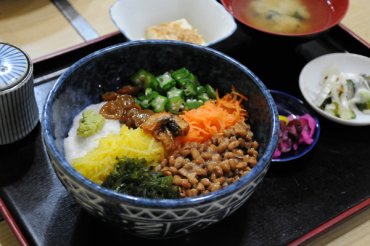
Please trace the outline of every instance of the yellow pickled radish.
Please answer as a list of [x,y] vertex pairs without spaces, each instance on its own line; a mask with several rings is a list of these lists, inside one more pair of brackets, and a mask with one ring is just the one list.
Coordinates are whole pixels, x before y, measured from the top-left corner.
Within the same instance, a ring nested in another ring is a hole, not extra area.
[[72,159],[72,164],[74,168],[84,176],[94,182],[100,185],[113,170],[118,162],[117,157],[142,158],[149,162],[160,162],[164,156],[164,150],[161,142],[156,141],[152,135],[144,132],[141,128],[133,129],[129,128],[125,125],[122,125],[119,134],[111,134],[101,138],[97,147],[91,150],[85,155],[82,157]]
[[279,115],[279,121],[283,121],[287,124],[289,121],[287,117],[282,115]]

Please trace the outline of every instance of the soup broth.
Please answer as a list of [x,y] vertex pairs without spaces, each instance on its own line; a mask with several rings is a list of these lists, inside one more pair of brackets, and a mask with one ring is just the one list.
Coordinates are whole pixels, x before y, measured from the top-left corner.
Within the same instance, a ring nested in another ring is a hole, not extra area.
[[313,31],[319,29],[329,23],[331,18],[332,10],[330,3],[324,0],[320,1],[304,0],[248,0],[238,3],[243,4],[240,15],[246,21],[257,28],[265,31],[286,34],[295,34],[308,33]]

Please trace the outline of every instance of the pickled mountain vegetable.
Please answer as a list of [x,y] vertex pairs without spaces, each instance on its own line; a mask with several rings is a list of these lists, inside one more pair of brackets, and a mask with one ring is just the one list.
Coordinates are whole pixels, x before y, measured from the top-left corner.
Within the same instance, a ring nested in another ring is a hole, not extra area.
[[176,115],[173,115],[167,112],[160,112],[162,113],[157,113],[149,117],[140,127],[145,131],[151,133],[153,137],[157,140],[161,142],[164,148],[167,153],[172,153],[176,147],[175,140],[176,137],[183,136],[187,135],[189,130],[189,124],[184,120],[180,117]]

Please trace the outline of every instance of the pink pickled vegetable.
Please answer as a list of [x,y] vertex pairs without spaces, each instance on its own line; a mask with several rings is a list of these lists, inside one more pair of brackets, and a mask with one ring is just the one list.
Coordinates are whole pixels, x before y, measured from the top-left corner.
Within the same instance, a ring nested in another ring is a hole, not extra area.
[[280,127],[279,130],[279,134],[278,145],[273,155],[273,158],[278,158],[281,154],[289,152],[293,150],[297,150],[300,144],[305,144],[309,145],[312,144],[314,132],[315,132],[316,122],[314,118],[308,114],[300,116],[288,115],[288,122],[281,120],[279,122]]

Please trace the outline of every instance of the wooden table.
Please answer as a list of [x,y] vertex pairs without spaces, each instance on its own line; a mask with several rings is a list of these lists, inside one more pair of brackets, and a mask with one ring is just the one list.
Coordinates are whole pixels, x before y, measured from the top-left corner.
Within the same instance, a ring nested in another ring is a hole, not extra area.
[[[76,49],[87,43],[71,25],[51,1],[45,0],[0,0],[0,41],[13,44],[21,48],[26,51],[34,62],[42,61],[46,58],[60,54],[72,49]],[[337,224],[324,232],[309,243],[309,245],[370,245],[370,209],[366,208],[342,222]],[[109,8],[116,0],[69,0],[71,4],[77,11],[96,31],[101,39],[118,31],[112,22],[109,15]],[[341,26],[352,33],[359,41],[370,46],[370,4],[369,0],[351,0],[349,11],[343,20]],[[5,221],[0,221],[0,246],[18,245],[17,241]]]
[[[50,0],[2,0],[0,3],[0,41],[10,43],[15,45],[27,52],[34,61],[38,61],[54,53],[59,53],[71,48],[82,44],[86,42],[78,33]],[[80,14],[96,31],[101,37],[117,31],[117,29],[110,18],[109,11],[110,7],[116,0],[106,0],[102,1],[96,0],[69,0],[71,4]]]
[[351,33],[360,41],[367,44],[370,48],[370,14],[369,16],[370,10],[370,2],[367,0],[350,0],[349,8],[347,14],[341,22],[341,26]]

